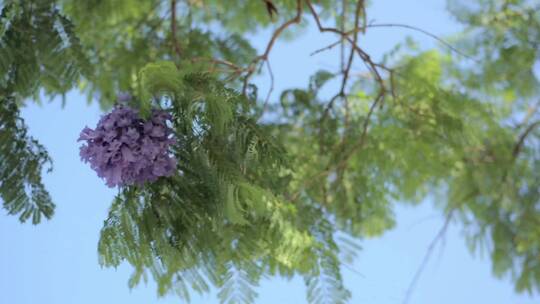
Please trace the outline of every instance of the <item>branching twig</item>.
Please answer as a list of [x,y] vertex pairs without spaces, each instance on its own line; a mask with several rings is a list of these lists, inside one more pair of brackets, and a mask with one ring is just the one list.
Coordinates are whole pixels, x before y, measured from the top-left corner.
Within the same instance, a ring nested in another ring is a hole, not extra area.
[[[353,45],[357,45],[359,28],[360,28],[360,15],[363,10],[364,4],[364,0],[358,0],[355,12],[354,28],[354,32],[351,44]],[[354,47],[351,47],[351,50],[348,59],[347,63],[343,70],[343,78],[341,87],[340,92],[341,95],[344,95],[346,86],[348,80],[351,67],[354,59],[355,51]]]
[[286,29],[293,24],[297,24],[301,21],[302,9],[302,0],[297,0],[297,6],[296,15],[291,19],[287,21],[277,28],[273,34],[267,45],[263,54],[255,58],[246,69],[246,75],[244,76],[243,87],[242,91],[245,96],[247,93],[247,88],[249,80],[255,71],[257,66],[260,61],[266,61],[277,39],[283,32]]
[[[351,49],[346,66],[343,69],[343,77],[340,91],[340,95],[344,97],[345,106],[346,110],[345,123],[345,129],[348,130],[349,116],[349,108],[348,99],[345,94],[346,85],[348,81],[351,68],[353,63],[355,52],[354,46]],[[364,0],[358,0],[356,6],[354,22],[354,30],[353,28],[354,33],[353,38],[351,43],[353,46],[357,45],[359,29],[360,29],[360,14],[364,11]]]
[[[345,168],[345,167],[349,160],[358,150],[362,148],[365,143],[367,137],[367,133],[371,118],[374,112],[376,107],[384,100],[385,92],[384,90],[381,90],[375,100],[370,107],[367,114],[362,127],[362,132],[356,144],[349,151],[349,153],[345,154],[340,162],[335,168]],[[341,143],[344,144],[344,142]]]
[[321,22],[319,17],[312,4],[310,0],[306,0],[306,4],[307,4],[320,32],[330,32],[338,35],[348,41],[353,49],[359,56],[364,62],[368,68],[373,74],[376,80],[382,88],[384,85],[383,80],[377,68],[382,68],[383,66],[372,61],[371,57],[362,49],[358,46],[354,40],[350,38],[348,32],[343,32],[338,29],[329,27],[324,27]]
[[[413,26],[405,24],[391,23],[385,24],[368,24],[361,28],[355,30],[349,31],[344,34],[350,35],[357,31],[365,31],[366,28],[374,28],[391,27],[395,27],[404,28],[419,32],[430,37],[434,39],[450,50],[468,59],[478,62],[478,60],[469,55],[464,53],[452,45],[448,42],[436,35],[430,32],[420,28]],[[341,40],[333,43],[329,45],[314,51],[309,55],[313,56],[317,54],[331,49],[340,44]]]
[[[379,87],[379,91],[367,114],[362,127],[362,132],[358,140],[348,152],[341,158],[340,162],[334,165],[330,164],[325,169],[306,180],[303,185],[304,189],[322,177],[326,176],[336,169],[345,169],[349,160],[358,150],[364,146],[367,137],[367,133],[371,119],[376,108],[383,101],[387,91],[385,87],[384,81],[378,69],[388,71],[392,70],[380,64],[375,63],[365,51],[357,45],[357,38],[353,38],[349,37],[348,33],[336,28],[328,27],[323,26],[319,17],[310,0],[305,0],[310,12],[313,17],[320,32],[328,32],[336,34],[350,43],[351,47],[351,52],[354,56],[355,52],[362,60],[374,77]],[[342,84],[343,89],[331,99],[324,112],[321,118],[321,123],[324,122],[332,106],[339,97],[346,97],[345,91],[346,79]],[[363,9],[363,1],[360,0],[357,5],[355,30],[349,32],[359,32],[358,19]],[[292,195],[292,200],[296,199],[303,189],[301,187],[297,192]],[[345,136],[335,150],[339,150],[345,143]],[[352,66],[352,58],[351,63]]]
[[[343,169],[346,165],[351,157],[364,145],[367,137],[367,132],[372,115],[377,105],[385,98],[382,90],[372,104],[369,110],[363,125],[361,135],[357,143],[353,147],[341,160],[338,164],[334,165],[330,165],[324,170],[312,176],[306,180],[303,184],[303,188],[307,188],[312,184],[318,181],[319,178],[326,176],[331,173],[335,169],[339,168]],[[290,197],[291,200],[295,200],[301,194],[302,188],[300,188],[297,192],[293,193]],[[343,140],[338,147],[338,148],[344,144]]]
[[[358,0],[355,15],[355,28],[351,31],[347,32],[334,28],[328,27],[324,27],[321,22],[319,16],[315,10],[310,0],[306,0],[306,3],[315,21],[320,32],[330,32],[339,35],[343,39],[347,40],[351,45],[351,52],[346,66],[343,72],[344,74],[340,91],[337,95],[334,96],[326,107],[321,120],[325,119],[334,103],[339,97],[346,97],[345,91],[355,52],[362,59],[375,78],[381,89],[379,95],[375,100],[375,104],[382,100],[385,92],[383,79],[378,70],[380,68],[388,69],[381,65],[373,62],[368,54],[357,45],[358,33],[361,29],[359,24],[360,20],[360,16],[365,10],[363,0]],[[366,120],[367,122],[371,116],[372,112],[371,109]],[[352,39],[350,38],[347,33],[355,33]]]

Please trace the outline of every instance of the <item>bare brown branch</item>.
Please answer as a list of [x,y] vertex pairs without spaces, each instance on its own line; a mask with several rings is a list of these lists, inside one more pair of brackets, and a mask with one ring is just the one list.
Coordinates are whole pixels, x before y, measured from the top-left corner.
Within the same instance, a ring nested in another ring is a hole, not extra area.
[[[365,32],[366,28],[377,28],[390,27],[403,28],[419,32],[430,37],[434,39],[453,52],[461,56],[476,62],[480,62],[471,56],[466,54],[462,51],[453,46],[448,42],[438,36],[437,35],[423,29],[413,26],[405,24],[394,23],[378,24],[368,24],[366,25],[364,20],[364,26],[357,29],[346,32],[346,35],[354,34],[355,31],[361,31]],[[314,51],[310,55],[312,56],[325,51],[330,50],[341,43],[341,39],[329,45]],[[365,18],[365,13],[363,14],[364,18]]]
[[259,62],[268,60],[269,55],[274,45],[278,38],[283,32],[286,29],[290,26],[298,23],[301,21],[302,11],[302,0],[297,0],[297,6],[296,15],[291,19],[287,21],[278,27],[274,32],[272,36],[267,45],[263,54],[255,58],[246,69],[246,74],[244,77],[244,82],[242,91],[245,96],[247,93],[247,88],[249,80],[255,71],[257,66]]
[[[330,32],[338,35],[348,41],[351,46],[351,53],[353,57],[355,53],[360,57],[373,75],[379,87],[379,92],[369,110],[363,125],[361,135],[358,141],[349,152],[343,157],[341,162],[335,167],[338,168],[344,168],[352,155],[363,146],[366,139],[367,132],[371,118],[377,105],[379,105],[383,101],[387,91],[382,77],[378,69],[389,71],[391,70],[382,65],[374,62],[369,55],[357,45],[357,34],[352,38],[345,32],[335,28],[323,26],[317,13],[310,0],[306,0],[306,3],[315,21],[320,32]],[[355,28],[352,32],[358,33],[360,28],[359,24],[359,18],[364,9],[364,2],[361,0],[357,4],[357,8],[355,14]],[[341,96],[346,96],[345,92],[345,88],[348,76],[344,77],[342,84],[342,88],[335,98],[334,97],[326,108],[331,107],[335,100],[336,99]],[[352,64],[352,60],[349,56],[350,59],[347,65],[349,71]],[[338,147],[339,149],[344,143],[344,139]],[[328,111],[326,109],[323,118],[327,115]],[[329,173],[330,168],[324,172]]]
[[[358,35],[360,26],[359,21],[360,23],[360,14],[362,13],[364,5],[364,0],[358,0],[357,3],[355,13],[354,27],[353,32],[354,32],[351,44],[353,45],[357,45],[358,39]],[[343,73],[344,73],[341,87],[340,92],[343,96],[345,94],[345,90],[351,68],[353,63],[355,52],[354,46],[351,49],[346,66],[344,68]]]
[[[350,72],[353,62],[355,56],[355,50],[352,46],[351,48],[346,66],[343,69],[343,77],[340,91],[340,95],[344,97],[345,107],[346,111],[345,120],[345,129],[348,130],[349,118],[349,112],[350,108],[348,99],[345,93],[345,91],[349,77]],[[358,0],[357,3],[355,12],[354,29],[353,39],[351,43],[353,45],[357,45],[358,37],[360,26],[360,16],[364,10],[364,0]]]

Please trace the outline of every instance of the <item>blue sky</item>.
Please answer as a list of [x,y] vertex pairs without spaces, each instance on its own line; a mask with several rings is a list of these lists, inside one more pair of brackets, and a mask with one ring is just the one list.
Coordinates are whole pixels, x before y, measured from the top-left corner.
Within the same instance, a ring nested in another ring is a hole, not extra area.
[[[173,296],[157,299],[154,283],[150,281],[130,291],[126,284],[131,271],[127,264],[115,269],[100,269],[97,258],[97,243],[100,229],[116,190],[107,188],[91,169],[79,160],[77,137],[83,126],[94,126],[101,114],[96,104],[88,106],[85,98],[75,92],[68,95],[66,107],[62,109],[59,100],[40,106],[30,104],[23,112],[31,133],[45,145],[55,161],[53,172],[45,176],[45,182],[58,206],[54,219],[38,226],[22,225],[14,217],[0,216],[0,304],[39,304],[154,303],[161,304],[182,302]],[[443,224],[441,213],[433,207],[437,202],[427,201],[418,207],[398,205],[396,212],[398,226],[380,238],[360,242],[363,248],[353,266],[355,271],[343,268],[346,285],[353,293],[352,303],[388,304],[402,302],[407,288],[430,242]],[[447,232],[444,247],[435,251],[420,280],[409,303],[426,304],[484,303],[497,304],[519,304],[538,303],[540,297],[515,294],[509,279],[496,279],[492,275],[488,256],[472,256],[466,248],[460,225],[452,224]],[[313,51],[336,40],[331,34],[319,35],[312,26],[299,40],[292,42],[277,42],[270,58],[276,80],[273,98],[284,88],[307,85],[309,75],[321,68],[331,69],[338,67],[337,50],[314,56],[308,55]],[[400,22],[420,27],[442,36],[455,32],[459,28],[444,11],[444,0],[378,0],[369,11],[370,17],[378,22]],[[303,282],[299,279],[287,280],[273,278],[262,282],[257,303],[305,303]],[[360,42],[375,58],[409,35],[421,42],[424,47],[433,47],[437,44],[425,36],[398,29],[374,29],[367,37],[361,38]],[[218,303],[214,294],[193,298],[193,303],[207,304]],[[263,47],[268,39],[268,32],[253,37],[254,44]],[[263,93],[269,87],[264,75],[257,80]]]

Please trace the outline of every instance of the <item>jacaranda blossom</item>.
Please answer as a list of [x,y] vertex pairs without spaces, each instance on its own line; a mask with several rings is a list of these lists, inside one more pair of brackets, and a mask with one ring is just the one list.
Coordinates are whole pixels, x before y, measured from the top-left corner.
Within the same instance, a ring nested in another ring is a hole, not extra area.
[[81,132],[79,140],[87,142],[80,149],[80,156],[83,161],[90,163],[92,169],[96,171],[99,177],[104,178],[109,187],[133,185],[141,185],[147,182],[152,182],[163,176],[170,176],[174,173],[176,166],[176,159],[170,155],[170,146],[176,141],[171,137],[172,131],[166,123],[172,119],[167,112],[160,110],[153,110],[151,117],[147,120],[143,120],[135,109],[125,106],[117,106],[112,111],[101,118],[95,130],[85,127]]

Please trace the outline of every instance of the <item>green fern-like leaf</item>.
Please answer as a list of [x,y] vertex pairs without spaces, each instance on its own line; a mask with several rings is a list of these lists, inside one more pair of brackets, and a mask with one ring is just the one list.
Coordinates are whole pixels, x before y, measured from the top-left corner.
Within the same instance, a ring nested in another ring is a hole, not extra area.
[[0,197],[2,198],[3,206],[11,215],[18,215],[21,223],[31,218],[33,224],[38,224],[43,217],[50,219],[54,212],[54,205],[49,194],[42,183],[41,176],[44,165],[52,163],[43,146],[27,135],[27,128],[20,114],[14,98],[9,96],[0,97]]

